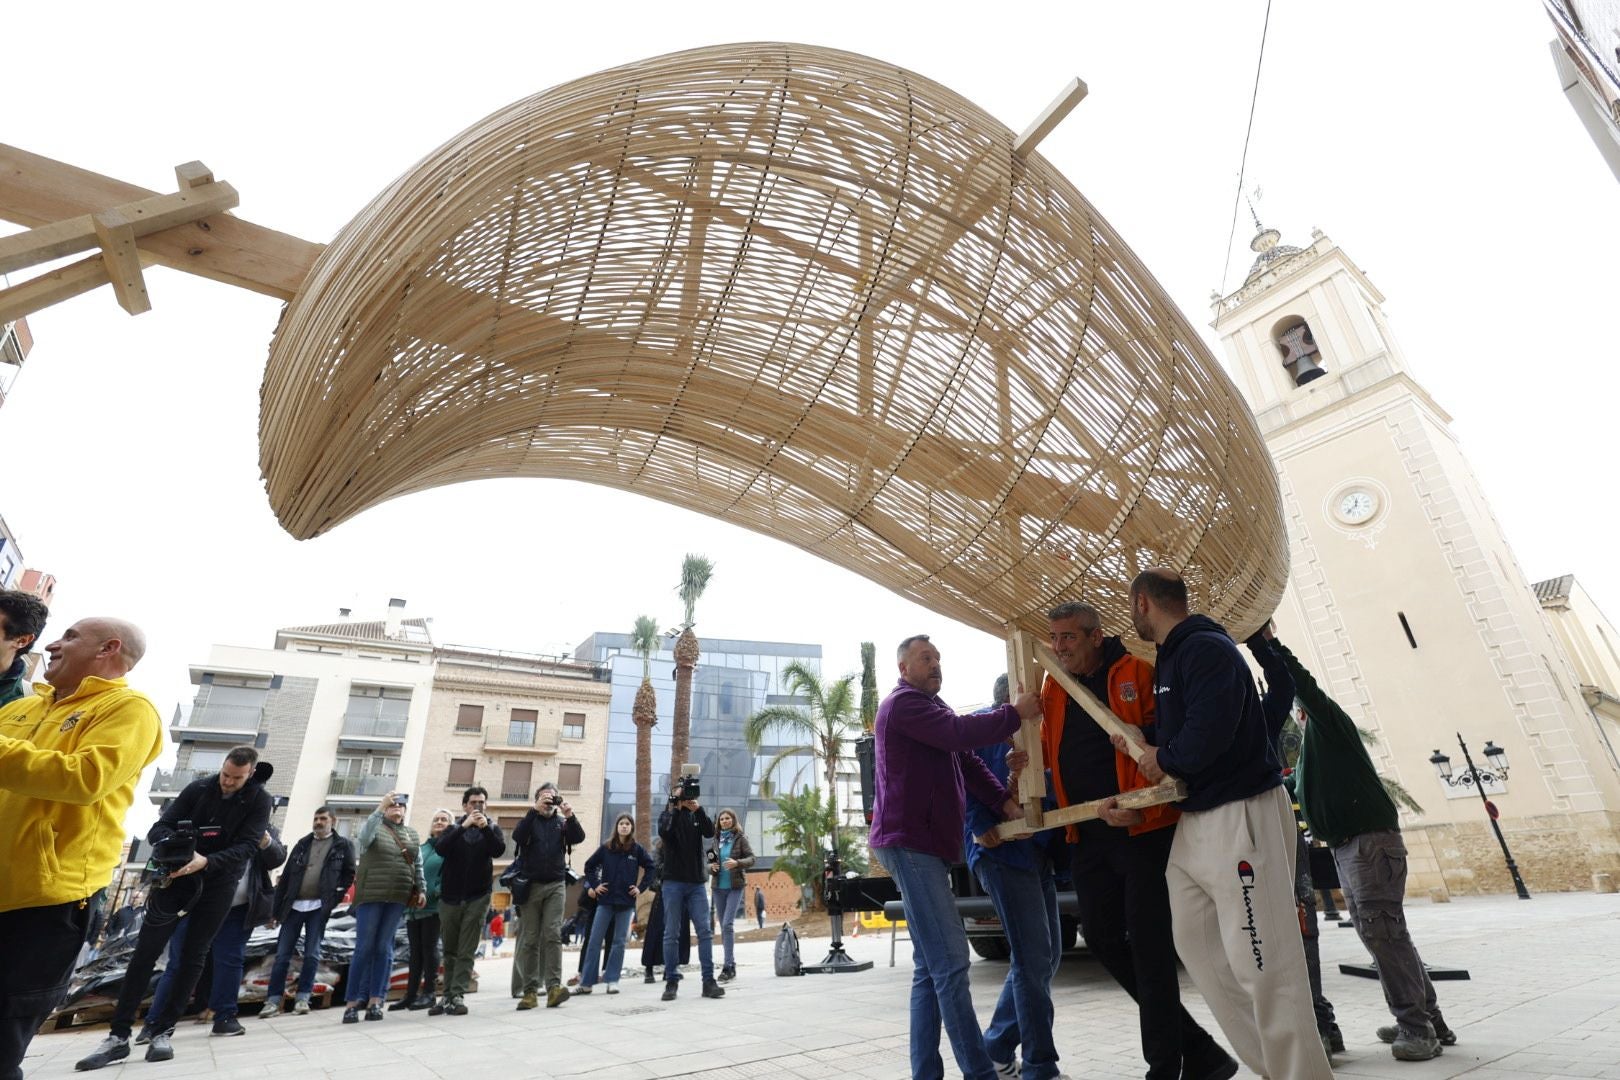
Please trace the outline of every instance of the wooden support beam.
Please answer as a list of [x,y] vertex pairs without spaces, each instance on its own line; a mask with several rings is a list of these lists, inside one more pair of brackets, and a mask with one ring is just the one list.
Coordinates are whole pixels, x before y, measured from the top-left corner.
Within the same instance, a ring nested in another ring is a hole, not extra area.
[[109,282],[107,267],[99,254],[40,275],[25,282],[0,291],[0,322],[10,322],[48,306],[92,290]]
[[101,256],[118,303],[130,314],[135,315],[150,310],[151,304],[144,279],[133,226],[117,210],[101,212],[93,215],[94,229],[101,246]]
[[1145,753],[1144,739],[1139,729],[1123,721],[1065,670],[1061,662],[1046,643],[1034,642],[1034,658],[1069,696],[1074,700],[1110,735],[1123,735],[1126,741],[1127,751],[1134,760],[1139,762]]
[[1015,156],[1024,158],[1034,151],[1039,143],[1073,110],[1088,93],[1087,85],[1077,77],[1072,80],[1058,96],[1014,142],[1012,150]]
[[[1001,823],[997,828],[998,835],[1004,840],[1021,838],[1040,830],[1060,827],[1097,819],[1099,806],[1107,799],[1098,799],[1046,812],[1040,826],[1032,827],[1023,821],[1014,820]],[[1125,792],[1115,797],[1120,809],[1141,809],[1181,801],[1187,797],[1186,785],[1178,779],[1169,779],[1157,785]]]
[[120,204],[0,238],[0,273],[8,273],[49,260],[93,249],[100,241],[93,218],[95,213],[116,213],[138,238],[219,214],[238,205],[240,196],[230,184],[213,182],[194,188]]
[[[1029,759],[1022,771],[1014,795],[1024,809],[1023,824],[1032,830],[1041,828],[1043,820],[1042,802],[1046,793],[1042,742],[1040,737],[1042,720],[1039,715],[1032,719],[1023,719],[1019,730],[1014,736],[1014,747],[1025,752]],[[1031,692],[1040,693],[1041,671],[1033,656],[1031,634],[1009,625],[1007,641],[1009,695],[1015,701],[1020,686]]]

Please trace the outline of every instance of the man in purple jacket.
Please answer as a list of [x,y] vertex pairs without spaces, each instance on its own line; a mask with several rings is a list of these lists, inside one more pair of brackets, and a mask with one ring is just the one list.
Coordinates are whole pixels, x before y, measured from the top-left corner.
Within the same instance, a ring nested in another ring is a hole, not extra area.
[[900,888],[915,958],[910,1010],[910,1074],[918,1080],[942,1080],[945,1071],[938,1046],[942,1021],[958,1067],[966,1080],[995,1080],[997,1075],[983,1042],[969,992],[967,939],[950,889],[949,866],[962,858],[965,793],[1013,818],[1022,814],[1021,808],[972,750],[1007,738],[1018,729],[1021,717],[1036,718],[1042,713],[1038,696],[1020,689],[1016,702],[979,714],[959,716],[937,697],[942,681],[939,653],[924,634],[903,640],[898,649],[900,681],[880,705],[875,722],[875,790],[870,848]]

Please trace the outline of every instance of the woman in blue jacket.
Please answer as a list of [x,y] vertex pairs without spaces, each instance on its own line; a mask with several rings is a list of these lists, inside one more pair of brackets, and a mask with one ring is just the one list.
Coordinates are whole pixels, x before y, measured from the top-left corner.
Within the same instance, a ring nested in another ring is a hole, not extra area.
[[616,994],[623,961],[624,948],[635,906],[635,899],[650,883],[654,870],[653,859],[633,838],[635,825],[633,817],[627,813],[617,816],[612,836],[585,863],[585,887],[598,904],[585,951],[585,965],[576,994],[589,994],[597,981],[604,939],[611,942],[606,971],[603,975],[607,993]]

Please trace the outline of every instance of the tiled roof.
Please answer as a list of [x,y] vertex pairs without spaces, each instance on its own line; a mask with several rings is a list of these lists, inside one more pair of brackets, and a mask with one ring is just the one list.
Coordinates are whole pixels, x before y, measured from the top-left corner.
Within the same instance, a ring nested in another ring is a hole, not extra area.
[[1567,574],[1559,577],[1549,579],[1535,583],[1532,587],[1539,602],[1543,604],[1568,599],[1574,582],[1574,574]]
[[384,620],[360,621],[347,620],[331,623],[282,628],[277,635],[316,635],[360,641],[386,641],[391,640],[420,644],[432,644],[427,620],[423,618],[407,618],[400,621],[398,634],[391,639],[385,634],[385,624]]

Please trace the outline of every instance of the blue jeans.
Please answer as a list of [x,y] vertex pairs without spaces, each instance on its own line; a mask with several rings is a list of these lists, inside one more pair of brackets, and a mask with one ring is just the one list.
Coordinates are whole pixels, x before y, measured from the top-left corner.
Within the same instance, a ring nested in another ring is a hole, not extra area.
[[719,918],[723,955],[723,964],[729,968],[735,966],[734,951],[735,932],[734,924],[745,890],[739,887],[727,889],[715,888],[713,892],[713,907]]
[[346,989],[346,1002],[350,1005],[385,1000],[392,972],[396,930],[405,904],[373,901],[355,905],[355,946]]
[[[177,922],[168,946],[165,968],[153,992],[152,1000],[146,1014],[146,1022],[149,1024],[161,1014],[172,992],[174,983],[180,967],[180,957],[190,924],[190,919],[188,915]],[[183,1012],[187,1003],[182,1002],[179,1010]]]
[[292,956],[299,943],[300,932],[303,937],[302,957],[296,997],[301,1000],[308,1000],[312,992],[320,959],[324,931],[328,916],[320,909],[305,912],[289,909],[280,926],[276,958],[273,965],[267,989],[267,1002],[278,1004],[284,998],[286,981]]
[[966,1080],[995,1080],[995,1073],[973,1010],[968,977],[969,959],[966,935],[950,889],[948,864],[939,857],[904,848],[872,848],[872,853],[891,874],[900,890],[915,959],[910,1006],[910,1063],[913,1080],[943,1080],[944,1068],[938,1045],[942,1023],[958,1067]]
[[1059,1074],[1058,1057],[1053,1038],[1053,1006],[1049,988],[1061,957],[1061,932],[1054,879],[1048,872],[1011,866],[985,853],[975,863],[975,872],[998,914],[1011,951],[1011,962],[990,1024],[984,1035],[986,1049],[993,1062],[1017,1062],[1019,1044],[1023,1044],[1023,1080],[1051,1080]]
[[251,929],[247,924],[247,904],[242,904],[231,909],[213,941],[213,975],[209,1003],[216,1019],[234,1017],[239,1011],[238,1001],[243,977],[246,948]]
[[581,986],[593,986],[598,980],[604,940],[611,942],[606,971],[602,980],[609,984],[617,983],[620,977],[626,941],[634,911],[633,907],[618,907],[600,904],[596,911],[584,952],[585,961],[580,980]]
[[705,883],[665,881],[661,887],[664,909],[664,950],[665,978],[667,982],[677,982],[681,977],[678,971],[679,947],[686,919],[690,920],[696,932],[702,980],[705,984],[714,981],[711,917]]

